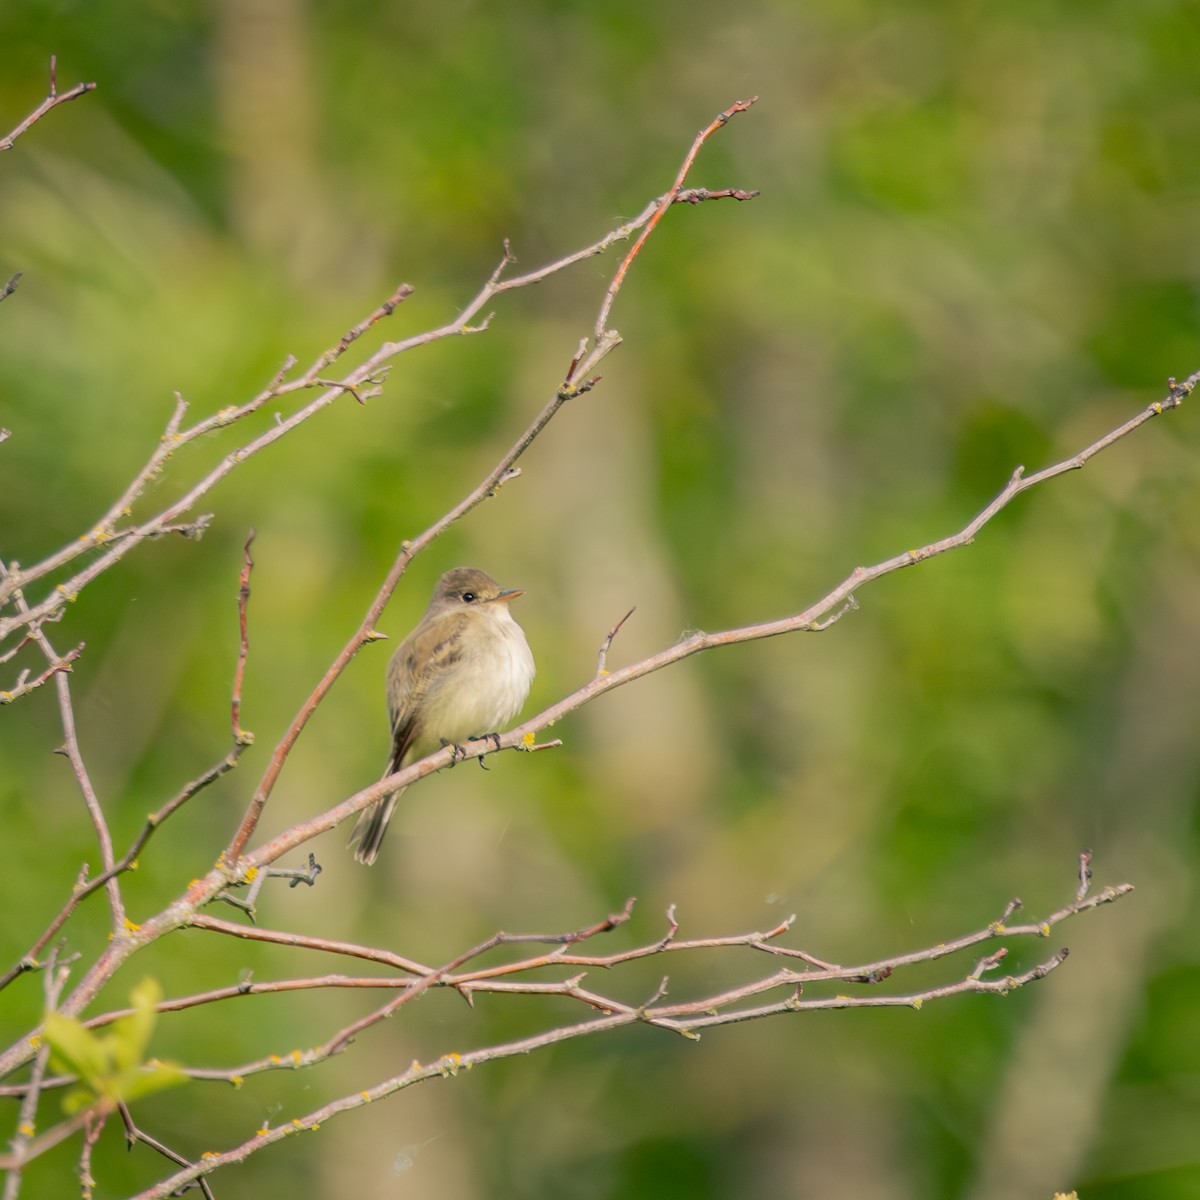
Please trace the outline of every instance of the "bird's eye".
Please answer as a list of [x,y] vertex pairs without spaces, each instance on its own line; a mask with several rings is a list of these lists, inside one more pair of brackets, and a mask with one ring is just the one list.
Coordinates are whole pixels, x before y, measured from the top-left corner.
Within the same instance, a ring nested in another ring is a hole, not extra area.
[[475,601],[477,597],[475,593],[470,591],[466,591],[461,594],[462,601],[469,604]]

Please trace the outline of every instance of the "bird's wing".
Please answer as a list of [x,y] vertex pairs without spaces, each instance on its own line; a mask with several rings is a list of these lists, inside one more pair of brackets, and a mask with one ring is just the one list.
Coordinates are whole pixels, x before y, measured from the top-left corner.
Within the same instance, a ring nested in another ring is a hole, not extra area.
[[405,757],[420,737],[423,729],[421,718],[427,697],[438,689],[454,666],[462,660],[461,626],[456,626],[430,648],[414,646],[399,658],[400,673],[407,683],[398,703],[389,709],[393,730],[393,747],[387,774],[394,772],[405,764]]

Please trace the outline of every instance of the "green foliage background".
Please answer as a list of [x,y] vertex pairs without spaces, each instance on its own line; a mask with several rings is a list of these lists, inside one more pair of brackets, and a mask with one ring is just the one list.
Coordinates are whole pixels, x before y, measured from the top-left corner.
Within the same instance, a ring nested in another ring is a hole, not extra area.
[[[1197,296],[1200,243],[1200,9],[1188,1],[892,4],[869,0],[482,5],[228,0],[207,6],[32,1],[0,8],[2,127],[37,105],[52,51],[64,85],[95,78],[98,92],[52,115],[0,160],[0,276],[26,275],[0,313],[0,554],[29,562],[88,530],[155,444],[178,388],[198,416],[255,394],[289,353],[306,363],[406,279],[418,288],[384,333],[412,333],[449,318],[489,274],[507,237],[524,268],[587,244],[665,190],[693,133],[736,98],[762,98],[704,150],[693,184],[761,188],[759,200],[672,211],[637,265],[612,317],[625,339],[593,394],[568,408],[523,461],[524,475],[420,558],[382,624],[396,638],[415,621],[440,570],[470,562],[529,592],[518,610],[540,662],[530,712],[589,678],[604,631],[636,604],[613,661],[649,654],[690,629],[745,623],[800,609],[849,570],[959,529],[1023,462],[1031,470],[1077,450],[1200,367]],[[1077,1187],[1087,1200],[1194,1197],[1200,1187],[1200,950],[1195,882],[1200,680],[1200,432],[1187,405],[1073,475],[1022,499],[970,548],[865,589],[860,610],[821,635],[776,640],[688,662],[564,721],[563,750],[440,775],[409,794],[378,868],[357,869],[334,834],[315,847],[325,870],[315,890],[266,889],[260,923],[387,945],[438,962],[497,929],[573,929],[639,896],[637,918],[612,946],[657,936],[674,901],[687,936],[761,929],[796,911],[795,943],[838,962],[914,948],[982,925],[1015,893],[1036,917],[1070,896],[1077,850],[1093,847],[1100,882],[1134,881],[1134,897],[1063,931],[1073,957],[1049,980],[1006,999],[969,998],[913,1011],[806,1016],[714,1032],[694,1046],[648,1028],[564,1046],[406,1093],[221,1177],[218,1193],[533,1198],[1032,1197]],[[615,257],[501,299],[488,333],[406,355],[369,407],[347,399],[238,472],[210,498],[215,524],[203,541],[149,544],[85,593],[52,635],[60,649],[87,640],[73,677],[83,746],[122,846],[163,798],[226,751],[240,542],[258,528],[244,722],[259,738],[240,768],[159,834],[127,887],[133,917],[155,912],[224,845],[277,736],[363,611],[397,547],[471,487],[553,390],[592,321]],[[186,1155],[224,1147],[403,1067],[576,1017],[567,1006],[437,996],[313,1072],[258,1075],[237,1093],[198,1083],[144,1102],[146,1125]],[[95,850],[65,761],[50,688],[0,711],[0,810],[5,830],[3,963],[23,953]],[[383,645],[361,655],[298,746],[264,823],[267,835],[370,782],[384,760]],[[153,1051],[186,1063],[225,1066],[318,1043],[372,1002],[350,993],[302,993],[198,1010],[160,1023]],[[340,967],[190,932],[137,960],[171,995]],[[99,1196],[123,1196],[164,1173],[110,1130],[96,1155]],[[147,503],[172,495],[247,436],[241,427],[180,456]],[[5,1045],[38,1014],[41,983],[28,976],[0,998]],[[676,998],[735,977],[717,956],[671,977]],[[64,1146],[30,1175],[27,1195],[59,1194],[73,1154]],[[104,912],[96,899],[69,932],[85,959],[103,944]],[[636,1000],[654,991],[654,970],[596,981]],[[103,1000],[124,1005],[133,975]]]

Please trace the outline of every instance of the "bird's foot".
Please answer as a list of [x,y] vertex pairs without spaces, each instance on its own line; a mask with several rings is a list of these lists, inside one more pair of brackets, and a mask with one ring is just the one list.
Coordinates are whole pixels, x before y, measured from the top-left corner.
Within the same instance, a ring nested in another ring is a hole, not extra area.
[[[500,734],[495,732],[485,734],[472,736],[467,740],[472,741],[492,741],[497,751],[501,750],[500,739]],[[481,755],[477,758],[482,769],[488,770],[484,757]]]
[[466,759],[469,755],[467,749],[462,745],[443,738],[440,740],[442,748],[452,748],[453,753],[449,764],[450,768],[455,766]]

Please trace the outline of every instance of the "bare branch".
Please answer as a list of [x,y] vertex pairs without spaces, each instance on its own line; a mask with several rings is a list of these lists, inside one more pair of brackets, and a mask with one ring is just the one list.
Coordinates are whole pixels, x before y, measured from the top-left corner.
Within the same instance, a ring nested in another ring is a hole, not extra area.
[[78,84],[66,92],[61,93],[57,92],[56,69],[56,55],[50,58],[50,83],[48,95],[42,103],[8,134],[0,138],[0,152],[10,150],[18,138],[56,107],[74,100],[96,88],[98,84],[91,82]]
[[[1200,380],[1200,371],[1181,383],[1170,381],[1170,394],[1072,456],[1026,477],[1019,467],[1001,492],[959,532],[867,567],[858,567],[823,597],[796,614],[713,633],[697,632],[645,659],[595,677],[569,695],[495,739],[479,744],[477,756],[533,746],[535,735],[600,696],[699,653],[722,647],[798,632],[816,632],[827,628],[831,621],[856,607],[855,593],[865,584],[972,542],[978,531],[1021,493],[1069,471],[1080,469],[1092,458],[1155,417],[1179,406]],[[337,806],[263,844],[244,858],[246,866],[257,870],[358,813],[383,796],[451,764],[453,749],[441,749],[356,793]],[[406,550],[392,571],[397,577],[415,550]],[[359,634],[373,623],[374,605]]]
[[[1089,900],[1072,902],[1041,922],[1001,930],[996,922],[952,942],[953,952],[940,943],[917,952],[854,967],[796,971],[784,968],[762,979],[682,1003],[664,1004],[669,982],[663,977],[648,1000],[635,1005],[584,987],[582,974],[551,982],[490,978],[483,968],[467,977],[454,975],[454,963],[409,981],[350,981],[335,976],[336,986],[402,986],[402,994],[327,1040],[321,1047],[285,1056],[272,1056],[225,1071],[192,1071],[193,1077],[240,1081],[247,1073],[309,1066],[343,1050],[353,1036],[387,1016],[424,989],[434,985],[502,994],[555,995],[578,1001],[590,1015],[511,1042],[484,1047],[464,1053],[447,1052],[426,1063],[415,1061],[407,1070],[276,1127],[259,1129],[252,1138],[225,1152],[211,1154],[139,1194],[140,1200],[156,1200],[227,1165],[245,1161],[250,1155],[300,1130],[314,1130],[331,1118],[429,1080],[449,1077],[476,1066],[634,1024],[647,1024],[695,1040],[705,1029],[805,1011],[869,1007],[904,1007],[919,1011],[927,1004],[966,994],[1006,994],[1045,977],[1068,957],[1065,948],[1020,973],[986,979],[1006,960],[1006,946],[972,963],[962,976],[948,983],[912,991],[881,993],[877,985],[901,968],[938,959],[994,938],[1045,937],[1053,925],[1129,893],[1129,885],[1118,885]],[[611,966],[643,955],[730,945],[758,948],[787,927],[787,922],[772,932],[680,942],[673,937],[678,927],[671,913],[668,935],[641,949],[590,960],[593,965]],[[460,966],[497,946],[532,941],[557,941],[565,948],[573,938],[618,927],[629,914],[627,909],[576,933],[549,935],[497,935],[455,959]],[[510,973],[573,962],[571,955],[550,954],[510,965]],[[817,983],[861,986],[863,993],[807,996],[804,991]],[[772,990],[787,993],[775,999],[748,1004]]]
[[43,967],[38,957],[86,897],[107,884],[110,879],[132,868],[145,845],[156,830],[175,812],[206,787],[234,768],[251,741],[243,738],[222,759],[189,782],[169,801],[149,816],[128,850],[112,867],[89,881],[86,865],[81,871],[67,902],[25,954],[0,977],[0,992],[20,975]]
[[[175,523],[235,468],[349,392],[360,403],[378,394],[389,360],[420,346],[485,329],[488,323],[471,324],[495,295],[537,283],[630,237],[672,201],[671,193],[648,204],[641,214],[588,247],[558,259],[534,271],[506,280],[499,279],[504,267],[513,261],[508,251],[481,290],[452,322],[406,339],[386,344],[340,381],[325,380],[321,373],[377,322],[390,314],[414,289],[403,283],[382,305],[321,354],[301,377],[284,382],[296,360],[289,359],[263,392],[245,404],[224,409],[186,429],[180,429],[187,404],[177,393],[176,407],[155,451],[124,493],[89,532],[38,563],[18,570],[12,563],[6,578],[0,578],[0,606],[10,598],[13,590],[49,575],[88,551],[103,551],[90,565],[59,584],[26,614],[0,617],[0,643],[21,625],[50,616],[141,542],[181,527]],[[215,430],[232,425],[281,397],[316,388],[320,395],[226,457],[171,506],[137,524],[119,527],[119,522],[128,519],[134,503],[180,449]],[[562,404],[594,387],[595,379],[576,384],[574,372],[551,404],[531,425],[530,442]],[[610,333],[598,340],[579,373],[587,373],[620,342],[619,336]],[[691,203],[724,197],[749,198],[753,193],[695,190],[675,195]],[[455,517],[455,521],[512,475],[507,471],[492,479],[482,495]],[[526,441],[511,461],[529,446]]]
[[607,674],[607,657],[617,633],[636,611],[636,607],[631,607],[627,612],[608,633],[599,651],[598,656],[596,676],[599,677]]
[[246,664],[249,650],[248,631],[248,605],[250,597],[250,578],[254,565],[250,552],[255,536],[255,530],[251,529],[243,546],[243,565],[239,580],[238,606],[239,622],[239,654],[235,671],[231,705],[231,721],[234,743],[252,742],[253,734],[247,734],[242,730],[240,722],[241,698]]
[[[683,184],[700,150],[706,141],[735,115],[745,111],[757,101],[757,96],[748,100],[736,102],[717,116],[710,124],[698,133],[677,174],[674,184],[658,204],[638,238],[616,271],[599,312],[594,330],[597,346],[614,335],[608,329],[609,314],[629,268],[667,209],[679,197]],[[594,368],[595,359],[587,359],[582,367],[583,374]],[[688,201],[694,203],[706,198],[695,191]],[[738,195],[739,199],[749,198],[754,192]]]
[[[621,340],[617,334],[605,331],[581,362],[578,352],[564,382],[504,456],[469,494],[420,534],[405,543],[357,629],[303,705],[276,748],[245,815],[226,852],[227,862],[236,863],[253,833],[293,745],[314,712],[358,651],[374,637],[375,627],[388,601],[412,560],[443,533],[495,493],[517,474],[516,462],[565,404],[592,389],[598,378],[575,380],[586,374]],[[502,283],[499,278],[513,257],[506,242],[503,257],[482,290],[451,325],[405,342],[387,344],[354,374],[375,372],[386,359],[425,340],[467,330],[467,324],[497,292],[535,282],[553,270],[560,270],[579,256],[568,256],[545,269]],[[733,106],[697,136],[680,169],[672,192],[643,213],[645,228],[636,248],[624,260],[605,296],[604,305],[610,307],[634,255],[677,193],[703,142],[736,111],[742,111],[753,101]],[[596,252],[594,247],[580,255]]]
[[[111,871],[114,861],[112,840],[106,817],[83,758],[77,735],[69,675],[70,668],[62,669],[63,658],[56,653],[40,623],[31,627],[30,635],[50,663],[58,701],[60,721],[64,732],[64,745],[61,751],[69,760],[95,832],[105,870]],[[124,905],[116,879],[110,875],[107,885],[113,930],[115,934],[124,927],[126,920]],[[13,597],[19,611],[27,612],[28,608],[22,592],[18,590]]]
[[[57,673],[71,670],[71,666],[81,655],[87,643],[81,642],[75,647],[54,661],[36,677],[30,678],[32,673],[29,668],[22,671],[13,685],[8,690],[0,690],[0,705],[8,704],[42,686]],[[30,638],[14,649],[13,653],[34,639]]]

